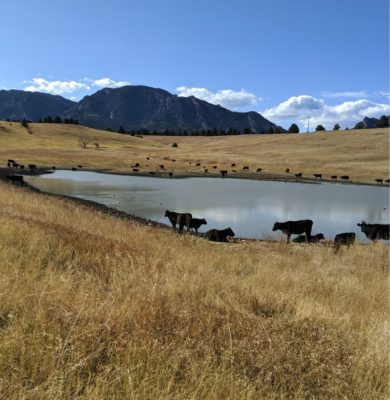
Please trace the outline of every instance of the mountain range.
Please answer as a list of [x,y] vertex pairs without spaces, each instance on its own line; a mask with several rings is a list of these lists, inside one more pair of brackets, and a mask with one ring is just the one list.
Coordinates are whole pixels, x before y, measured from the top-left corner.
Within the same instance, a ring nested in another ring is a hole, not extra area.
[[20,120],[25,119],[34,122],[49,115],[78,120],[81,124],[95,128],[116,130],[120,127],[127,131],[144,129],[160,132],[167,130],[172,131],[178,131],[225,130],[248,131],[260,133],[277,132],[285,132],[285,130],[266,119],[257,112],[234,112],[220,106],[209,103],[192,96],[188,97],[180,97],[161,89],[144,86],[126,86],[118,88],[105,88],[85,97],[78,102],[71,101],[60,96],[36,92],[29,92],[18,90],[0,90],[0,119]]

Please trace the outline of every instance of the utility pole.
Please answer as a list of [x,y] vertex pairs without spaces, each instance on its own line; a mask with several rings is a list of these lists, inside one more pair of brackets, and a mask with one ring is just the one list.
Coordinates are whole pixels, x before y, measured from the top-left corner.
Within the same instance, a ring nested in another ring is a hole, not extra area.
[[310,116],[308,117],[307,126],[307,133],[309,133],[309,126]]

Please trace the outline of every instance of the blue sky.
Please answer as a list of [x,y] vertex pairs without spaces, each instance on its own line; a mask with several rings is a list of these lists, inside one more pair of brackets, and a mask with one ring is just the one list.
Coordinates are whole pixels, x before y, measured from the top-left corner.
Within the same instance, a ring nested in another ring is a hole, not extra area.
[[321,123],[330,129],[337,121],[342,127],[351,126],[365,116],[377,116],[389,113],[389,0],[151,0],[15,0],[1,3],[0,46],[0,88],[33,90],[62,95],[76,100],[106,86],[117,87],[125,84],[144,85],[162,88],[179,95],[192,95],[237,111],[256,110],[271,120],[287,128],[291,122],[297,122],[302,128],[310,115],[312,126]]

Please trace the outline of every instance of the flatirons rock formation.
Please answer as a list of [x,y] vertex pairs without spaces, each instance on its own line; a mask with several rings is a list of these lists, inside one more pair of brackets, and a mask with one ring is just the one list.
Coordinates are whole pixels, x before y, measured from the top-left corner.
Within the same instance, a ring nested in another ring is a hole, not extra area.
[[33,93],[13,90],[9,91],[0,91],[0,119],[27,119],[35,121],[48,115],[74,119],[87,126],[96,128],[117,130],[121,126],[127,131],[144,129],[161,132],[167,130],[172,131],[187,130],[187,132],[205,130],[226,130],[231,129],[241,132],[246,129],[252,132],[283,132],[284,130],[266,119],[256,112],[233,112],[218,105],[214,105],[194,97],[179,97],[164,90],[143,86],[125,86],[117,89],[105,88],[89,96],[76,103],[58,96],[39,93]]

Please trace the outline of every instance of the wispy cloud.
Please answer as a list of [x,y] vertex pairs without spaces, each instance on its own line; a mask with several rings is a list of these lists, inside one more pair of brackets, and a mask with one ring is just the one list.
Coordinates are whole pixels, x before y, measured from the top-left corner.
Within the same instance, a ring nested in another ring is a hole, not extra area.
[[41,92],[59,95],[66,94],[74,93],[81,90],[88,91],[92,90],[94,88],[102,88],[106,87],[117,88],[123,86],[131,84],[125,81],[117,81],[107,77],[100,78],[95,80],[88,78],[83,79],[79,81],[71,80],[67,81],[53,80],[44,79],[46,78],[37,77],[32,79],[31,81],[27,81],[23,82],[30,84],[23,90],[34,92]]
[[243,107],[252,106],[258,104],[258,102],[262,101],[262,98],[258,97],[254,94],[247,91],[243,89],[239,91],[236,91],[229,89],[220,90],[216,92],[212,92],[205,88],[190,88],[185,86],[181,86],[176,89],[179,96],[186,97],[193,96],[200,99],[204,100],[213,104],[218,104],[226,108],[235,109]]
[[329,105],[322,99],[307,95],[300,95],[291,97],[285,101],[274,107],[264,110],[261,114],[274,122],[279,123],[283,120],[287,120],[299,122],[304,125],[310,117],[310,125],[322,124],[330,130],[336,122],[343,126],[352,126],[363,119],[365,116],[370,117],[378,117],[384,114],[388,115],[390,112],[390,108],[389,104],[378,103],[365,99],[360,99],[352,101],[346,101],[336,105]]
[[370,97],[367,91],[363,90],[361,91],[348,91],[334,92],[330,92],[326,91],[322,93],[322,96],[326,98],[354,98],[358,99]]
[[380,91],[378,92],[379,94],[380,95],[389,99],[390,99],[390,92]]

